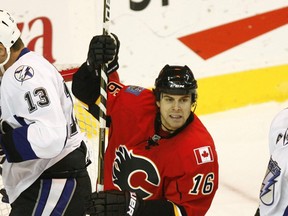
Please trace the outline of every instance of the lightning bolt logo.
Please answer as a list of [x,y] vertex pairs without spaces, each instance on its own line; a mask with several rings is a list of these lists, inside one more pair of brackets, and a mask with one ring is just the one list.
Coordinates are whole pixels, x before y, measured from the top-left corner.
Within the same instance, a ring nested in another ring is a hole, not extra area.
[[29,66],[22,65],[16,69],[14,73],[14,76],[16,80],[22,83],[26,80],[30,79],[34,76],[34,72],[33,68]]
[[281,168],[279,167],[277,162],[272,159],[272,156],[269,161],[269,162],[266,174],[264,180],[263,180],[261,189],[260,194],[260,199],[263,204],[268,205],[272,205],[274,201],[275,186],[277,182],[277,177],[279,177],[281,173]]

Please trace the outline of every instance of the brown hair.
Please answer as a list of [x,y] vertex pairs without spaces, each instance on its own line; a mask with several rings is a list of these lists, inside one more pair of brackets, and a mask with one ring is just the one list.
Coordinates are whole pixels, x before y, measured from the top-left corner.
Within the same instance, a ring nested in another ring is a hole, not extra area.
[[21,38],[19,37],[16,41],[12,46],[11,48],[13,51],[17,51],[23,48],[24,44]]

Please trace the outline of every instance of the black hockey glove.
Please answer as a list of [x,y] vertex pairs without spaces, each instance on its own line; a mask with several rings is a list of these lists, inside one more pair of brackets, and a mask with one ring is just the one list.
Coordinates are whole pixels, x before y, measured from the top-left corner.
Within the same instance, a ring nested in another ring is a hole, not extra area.
[[116,35],[111,33],[112,36],[108,35],[104,35],[94,36],[90,42],[87,60],[87,64],[89,72],[94,72],[94,71],[98,72],[100,69],[102,64],[108,63],[107,74],[111,73],[119,68],[118,59],[118,54],[120,45],[120,41],[119,41],[117,36]]
[[139,216],[142,202],[142,199],[137,196],[135,192],[123,191],[110,190],[108,191],[94,192],[89,198],[85,204],[86,214],[96,216]]
[[[13,127],[6,121],[2,119],[0,119],[0,134],[3,135],[8,132],[12,131],[13,129]],[[3,150],[2,145],[0,145],[0,164],[3,164],[6,158],[6,156]]]
[[6,121],[2,119],[0,119],[0,133],[3,134],[7,133],[13,130],[13,127]]

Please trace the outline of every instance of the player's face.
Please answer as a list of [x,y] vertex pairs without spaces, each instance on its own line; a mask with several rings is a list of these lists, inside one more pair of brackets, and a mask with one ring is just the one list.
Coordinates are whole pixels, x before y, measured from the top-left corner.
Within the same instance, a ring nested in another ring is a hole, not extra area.
[[[7,53],[5,48],[0,42],[0,64],[3,64],[4,62],[7,58]],[[8,63],[7,62],[4,66],[6,70],[8,68],[6,67]],[[3,73],[0,69],[0,78],[3,74],[1,73]]]
[[5,61],[7,57],[6,58],[7,54],[6,56],[6,50],[4,46],[0,43],[0,64],[4,62]]
[[191,95],[174,95],[163,93],[162,92],[160,99],[160,101],[157,101],[157,104],[160,109],[162,123],[165,127],[162,126],[163,130],[167,131],[167,129],[174,131],[184,125],[190,114],[191,110],[192,101],[191,99]]

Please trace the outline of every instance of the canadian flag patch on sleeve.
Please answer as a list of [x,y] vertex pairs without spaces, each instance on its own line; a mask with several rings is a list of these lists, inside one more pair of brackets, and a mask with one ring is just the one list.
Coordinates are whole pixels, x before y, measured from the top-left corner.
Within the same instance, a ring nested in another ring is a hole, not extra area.
[[194,148],[194,152],[197,162],[197,164],[201,164],[205,163],[212,162],[214,161],[213,154],[211,150],[211,147],[209,146],[204,146],[206,147],[202,147],[195,149]]

